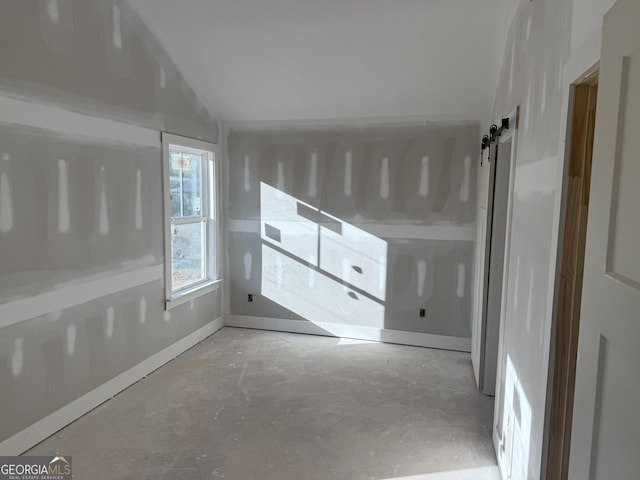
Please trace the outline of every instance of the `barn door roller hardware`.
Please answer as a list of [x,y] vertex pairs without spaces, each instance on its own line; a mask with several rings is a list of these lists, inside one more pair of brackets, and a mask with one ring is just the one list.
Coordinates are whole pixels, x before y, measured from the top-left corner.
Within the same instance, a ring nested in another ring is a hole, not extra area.
[[489,132],[489,135],[483,135],[481,143],[481,166],[482,164],[482,156],[485,149],[489,148],[491,144],[496,142],[501,135],[503,131],[509,129],[510,122],[509,117],[501,118],[501,124],[499,128],[496,124],[491,125]]

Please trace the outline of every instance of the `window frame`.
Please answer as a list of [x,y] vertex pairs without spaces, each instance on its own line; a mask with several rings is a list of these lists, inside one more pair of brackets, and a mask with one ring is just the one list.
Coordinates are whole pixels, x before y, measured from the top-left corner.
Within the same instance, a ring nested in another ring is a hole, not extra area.
[[[220,208],[220,192],[219,177],[221,158],[221,150],[219,145],[166,132],[161,132],[162,153],[164,230],[165,279],[165,309],[169,310],[210,292],[217,290],[222,282],[220,275],[220,245],[221,241]],[[186,153],[201,155],[203,159],[201,177],[202,188],[201,197],[201,215],[193,215],[189,217],[180,218],[175,224],[190,224],[198,222],[204,222],[205,237],[203,243],[204,268],[205,272],[204,279],[174,290],[173,283],[172,234],[174,224],[172,220],[170,192],[170,152],[172,148],[181,150]]]

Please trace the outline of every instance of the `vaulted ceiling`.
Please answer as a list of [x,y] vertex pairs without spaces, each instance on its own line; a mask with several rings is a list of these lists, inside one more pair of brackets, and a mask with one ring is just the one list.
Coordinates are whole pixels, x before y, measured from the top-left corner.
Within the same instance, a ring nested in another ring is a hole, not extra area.
[[515,0],[150,0],[128,0],[171,56],[211,111],[224,121],[294,120],[447,115],[480,115],[490,112],[508,25],[517,4]]

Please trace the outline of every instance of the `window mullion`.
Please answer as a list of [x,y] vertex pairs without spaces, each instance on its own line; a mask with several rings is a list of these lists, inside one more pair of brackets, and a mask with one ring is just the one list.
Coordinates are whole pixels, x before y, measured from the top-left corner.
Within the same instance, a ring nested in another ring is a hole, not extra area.
[[170,222],[174,225],[180,225],[196,223],[202,222],[206,221],[206,217],[202,216],[192,216],[188,217],[172,217]]
[[181,216],[184,216],[184,168],[183,170],[184,162],[184,156],[182,152],[180,154],[180,210]]

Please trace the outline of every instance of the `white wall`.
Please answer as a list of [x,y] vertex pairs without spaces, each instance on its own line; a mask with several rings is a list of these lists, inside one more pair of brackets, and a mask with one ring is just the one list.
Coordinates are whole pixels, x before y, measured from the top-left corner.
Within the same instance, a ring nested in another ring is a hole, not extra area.
[[565,149],[565,133],[570,85],[599,59],[602,17],[614,2],[610,0],[537,0],[521,2],[510,28],[494,104],[494,120],[507,115],[519,104],[521,109],[516,166],[512,232],[507,282],[507,303],[498,369],[502,379],[497,389],[496,404],[496,420],[499,430],[513,437],[513,451],[499,449],[499,462],[505,478],[511,466],[511,479],[536,479],[540,476],[548,366],[550,345],[556,259]]

